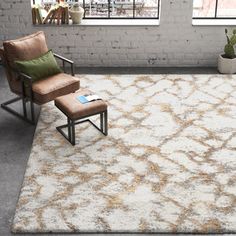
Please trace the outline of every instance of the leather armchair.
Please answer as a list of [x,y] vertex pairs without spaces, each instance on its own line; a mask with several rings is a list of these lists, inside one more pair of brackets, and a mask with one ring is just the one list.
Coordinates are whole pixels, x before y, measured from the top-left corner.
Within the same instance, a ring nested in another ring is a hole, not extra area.
[[[3,48],[0,48],[0,54],[5,70],[10,89],[17,97],[6,102],[0,105],[2,108],[11,113],[24,120],[34,124],[35,122],[34,103],[41,105],[51,101],[60,96],[74,92],[80,88],[80,82],[78,78],[74,77],[74,72],[73,61],[72,61],[54,53],[54,56],[62,62],[64,72],[66,67],[66,63],[70,64],[71,71],[71,75],[64,73],[59,73],[59,74],[33,82],[32,81],[31,77],[16,70],[14,63],[15,60],[30,60],[38,57],[47,52],[48,50],[45,37],[44,32],[40,31],[33,34],[19,39],[6,41],[3,42]],[[19,100],[22,100],[23,114],[19,113],[7,106]],[[30,111],[31,115],[29,116],[26,106],[26,102],[30,102]]]

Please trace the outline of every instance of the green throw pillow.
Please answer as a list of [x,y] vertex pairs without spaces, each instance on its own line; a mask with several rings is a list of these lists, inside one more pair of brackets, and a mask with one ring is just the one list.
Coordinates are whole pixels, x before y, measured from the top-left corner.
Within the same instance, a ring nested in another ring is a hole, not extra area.
[[48,51],[48,52],[37,58],[30,60],[19,61],[15,61],[16,66],[19,71],[31,77],[33,81],[36,81],[62,72],[57,63],[51,50]]

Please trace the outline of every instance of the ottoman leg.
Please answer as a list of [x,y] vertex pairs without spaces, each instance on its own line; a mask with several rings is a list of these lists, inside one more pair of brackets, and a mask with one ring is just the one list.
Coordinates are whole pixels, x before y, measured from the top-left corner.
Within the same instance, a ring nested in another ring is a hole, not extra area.
[[71,122],[70,118],[67,118],[68,132],[68,138],[71,143]]
[[75,145],[75,124],[74,120],[71,120],[71,128],[72,136],[71,141],[72,145]]
[[103,133],[104,131],[104,116],[103,112],[101,113],[100,114],[100,128]]
[[104,127],[105,125],[104,133],[107,137],[108,133],[108,114],[107,109],[104,113]]
[[[69,141],[72,145],[75,145],[75,124],[74,120],[71,120],[68,116],[67,119],[67,123],[64,125],[62,125],[55,128],[63,135],[65,139]],[[62,130],[65,128],[67,128],[68,132],[67,133]]]

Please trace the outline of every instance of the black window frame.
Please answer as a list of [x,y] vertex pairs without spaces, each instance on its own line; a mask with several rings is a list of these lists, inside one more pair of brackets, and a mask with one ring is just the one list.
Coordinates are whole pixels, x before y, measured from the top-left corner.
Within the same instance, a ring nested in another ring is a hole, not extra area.
[[205,20],[209,19],[210,20],[236,20],[236,16],[234,17],[223,17],[217,16],[218,10],[218,1],[220,0],[215,0],[216,2],[215,4],[215,8],[214,17],[192,17],[192,19],[197,19],[201,20],[201,19]]
[[[137,19],[142,20],[140,19],[146,20],[148,19],[159,20],[160,10],[160,1],[162,0],[156,0],[158,1],[157,10],[157,16],[155,17],[137,17],[135,16],[136,8],[135,1],[137,0],[132,0],[133,2],[133,10],[132,8],[133,16],[131,17],[122,17],[124,16],[118,17],[111,17],[110,12],[110,10],[108,10],[108,12],[107,17],[92,17],[86,16],[86,5],[85,0],[83,0],[83,5],[81,6],[85,9],[83,19],[94,20],[119,20],[117,19],[122,20]],[[111,7],[112,1],[116,1],[114,0],[107,0],[108,4],[107,2],[108,6],[107,9],[110,9]],[[33,0],[33,5],[35,2],[35,0]],[[67,0],[64,1],[67,2]]]

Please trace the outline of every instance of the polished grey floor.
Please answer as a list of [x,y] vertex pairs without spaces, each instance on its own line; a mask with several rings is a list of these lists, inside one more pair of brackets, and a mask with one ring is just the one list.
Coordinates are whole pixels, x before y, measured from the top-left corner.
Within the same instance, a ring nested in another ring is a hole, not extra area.
[[[10,232],[10,227],[22,182],[28,158],[30,153],[35,127],[24,122],[18,119],[1,109],[0,110],[0,236],[5,236],[12,235]],[[81,68],[76,71],[83,74],[89,73],[100,74],[140,74],[142,73],[147,74],[154,73],[161,74],[159,73],[174,74],[193,74],[198,73],[202,74],[217,73],[216,68],[137,68]],[[4,75],[3,70],[0,65],[0,103],[1,103],[13,97],[9,90],[7,82]],[[57,234],[49,234],[53,236]],[[38,113],[39,109],[37,109]]]

